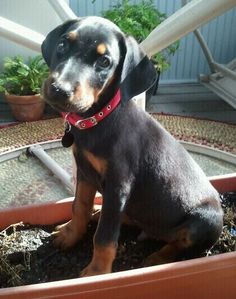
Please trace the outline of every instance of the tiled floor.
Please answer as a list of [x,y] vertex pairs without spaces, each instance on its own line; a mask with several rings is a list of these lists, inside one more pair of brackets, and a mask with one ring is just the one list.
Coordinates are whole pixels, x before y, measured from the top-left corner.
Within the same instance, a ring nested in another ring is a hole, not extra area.
[[[72,196],[72,195],[59,180],[59,179],[52,174],[45,165],[40,162],[36,157],[28,156],[24,153],[19,158],[8,160],[0,163],[0,171],[1,175],[0,186],[0,208],[4,208],[13,206],[17,206],[32,203],[38,203],[45,201],[58,200]],[[51,149],[46,152],[67,172],[72,176],[72,164],[71,149],[60,148],[62,149]]]
[[[28,156],[23,153],[20,157],[0,163],[0,171],[1,175],[0,186],[0,208],[12,207],[13,206],[25,205],[31,203],[37,203],[54,200],[58,200],[72,196],[72,195],[58,179],[36,158],[32,156]],[[235,166],[231,164],[223,162],[217,159],[211,158],[194,153],[190,153],[199,165],[200,165],[207,176],[219,175],[222,174],[236,172],[236,164]],[[72,166],[71,149],[59,148],[55,149],[47,150],[47,153],[67,172],[72,176]]]

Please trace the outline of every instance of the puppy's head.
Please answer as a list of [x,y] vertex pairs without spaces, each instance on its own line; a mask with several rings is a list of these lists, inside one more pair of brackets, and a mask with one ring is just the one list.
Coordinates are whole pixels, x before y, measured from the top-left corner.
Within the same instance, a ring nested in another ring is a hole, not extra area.
[[58,27],[48,34],[42,45],[42,54],[51,71],[49,78],[45,82],[43,88],[43,92],[45,100],[56,109],[61,111],[84,113],[97,103],[108,93],[112,94],[119,85],[141,60],[144,55],[140,50],[136,42],[131,38],[125,37],[118,27],[108,20],[98,17],[87,17],[82,19],[72,20],[67,22]]

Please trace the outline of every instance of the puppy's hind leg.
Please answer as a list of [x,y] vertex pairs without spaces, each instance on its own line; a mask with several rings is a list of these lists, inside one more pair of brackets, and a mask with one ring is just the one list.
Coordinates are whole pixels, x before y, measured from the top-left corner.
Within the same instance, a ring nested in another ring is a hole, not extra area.
[[211,205],[208,201],[207,203],[200,206],[192,210],[190,214],[187,217],[186,221],[171,231],[168,236],[165,237],[165,241],[168,243],[158,251],[149,256],[144,262],[144,266],[149,266],[159,264],[169,263],[186,258],[188,259],[198,257],[206,250],[211,248],[215,243],[218,239],[222,231],[223,221],[223,214],[221,209],[219,205],[215,206]]

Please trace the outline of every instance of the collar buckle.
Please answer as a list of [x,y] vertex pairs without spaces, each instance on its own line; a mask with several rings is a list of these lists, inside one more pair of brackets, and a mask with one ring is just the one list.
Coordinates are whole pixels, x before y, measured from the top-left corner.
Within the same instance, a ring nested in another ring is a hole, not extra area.
[[82,130],[85,129],[95,126],[98,123],[96,117],[94,116],[90,117],[84,119],[78,120],[75,124],[75,126]]

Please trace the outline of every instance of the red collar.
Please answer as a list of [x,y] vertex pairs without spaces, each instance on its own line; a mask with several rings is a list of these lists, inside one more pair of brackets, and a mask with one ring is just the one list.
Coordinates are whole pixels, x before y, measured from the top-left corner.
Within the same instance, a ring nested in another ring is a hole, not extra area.
[[115,95],[105,107],[100,111],[94,115],[90,117],[86,118],[84,118],[80,116],[76,113],[71,112],[71,113],[62,112],[62,117],[72,125],[81,130],[86,129],[88,129],[95,126],[107,116],[117,107],[120,102],[121,99],[120,94],[120,90],[119,88],[117,92]]

